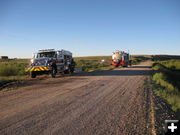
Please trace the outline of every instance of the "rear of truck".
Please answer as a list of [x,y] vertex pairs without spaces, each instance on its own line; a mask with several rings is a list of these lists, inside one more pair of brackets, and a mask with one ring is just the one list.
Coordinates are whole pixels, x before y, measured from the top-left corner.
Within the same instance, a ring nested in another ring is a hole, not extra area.
[[131,61],[129,55],[129,53],[127,53],[120,51],[115,51],[117,52],[113,52],[112,56],[112,60],[111,65],[115,66],[116,67],[120,66],[124,67],[128,67],[128,65],[131,65]]

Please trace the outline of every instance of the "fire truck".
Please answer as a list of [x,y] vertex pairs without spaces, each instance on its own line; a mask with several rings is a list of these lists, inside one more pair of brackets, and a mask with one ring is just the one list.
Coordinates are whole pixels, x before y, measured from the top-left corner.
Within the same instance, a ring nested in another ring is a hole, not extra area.
[[112,56],[112,60],[111,65],[115,66],[116,67],[120,66],[125,67],[131,66],[131,62],[129,53],[127,53],[123,51],[117,51],[113,52]]
[[28,67],[26,67],[26,71],[30,73],[31,78],[35,78],[37,75],[46,74],[52,74],[50,75],[54,78],[55,77],[57,73],[68,74],[73,73],[75,65],[75,63],[72,57],[72,53],[70,51],[64,50],[45,49],[46,50],[39,50],[38,52],[34,53],[34,55]]

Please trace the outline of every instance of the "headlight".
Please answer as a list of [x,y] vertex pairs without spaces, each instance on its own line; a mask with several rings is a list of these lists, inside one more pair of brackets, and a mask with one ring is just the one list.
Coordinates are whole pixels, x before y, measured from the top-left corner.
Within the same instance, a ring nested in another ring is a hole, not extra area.
[[34,61],[34,59],[31,59],[31,63],[35,62]]
[[45,63],[45,66],[50,66],[50,63]]

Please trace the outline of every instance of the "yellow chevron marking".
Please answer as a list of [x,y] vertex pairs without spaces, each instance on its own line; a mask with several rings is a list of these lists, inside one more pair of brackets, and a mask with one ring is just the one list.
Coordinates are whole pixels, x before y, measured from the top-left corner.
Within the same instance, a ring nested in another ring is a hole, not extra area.
[[45,70],[41,67],[40,66],[41,71],[43,71]]
[[34,67],[32,67],[30,71],[33,71],[34,69]]
[[44,69],[48,71],[47,67],[43,67],[46,68]]
[[34,71],[41,71],[37,68],[36,67]]

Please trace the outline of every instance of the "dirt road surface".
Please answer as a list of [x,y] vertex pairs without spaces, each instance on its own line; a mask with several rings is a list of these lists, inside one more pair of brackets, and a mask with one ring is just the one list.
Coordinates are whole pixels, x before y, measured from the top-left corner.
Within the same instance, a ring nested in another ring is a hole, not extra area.
[[106,135],[143,134],[147,133],[147,121],[148,123],[147,114],[147,93],[145,90],[145,83],[148,79],[151,71],[151,62],[147,61],[135,66],[128,68],[118,68],[114,70],[89,73],[79,73],[72,76],[65,77],[49,78],[34,81],[17,89],[6,91],[0,91],[0,134],[3,135],[52,135]]

